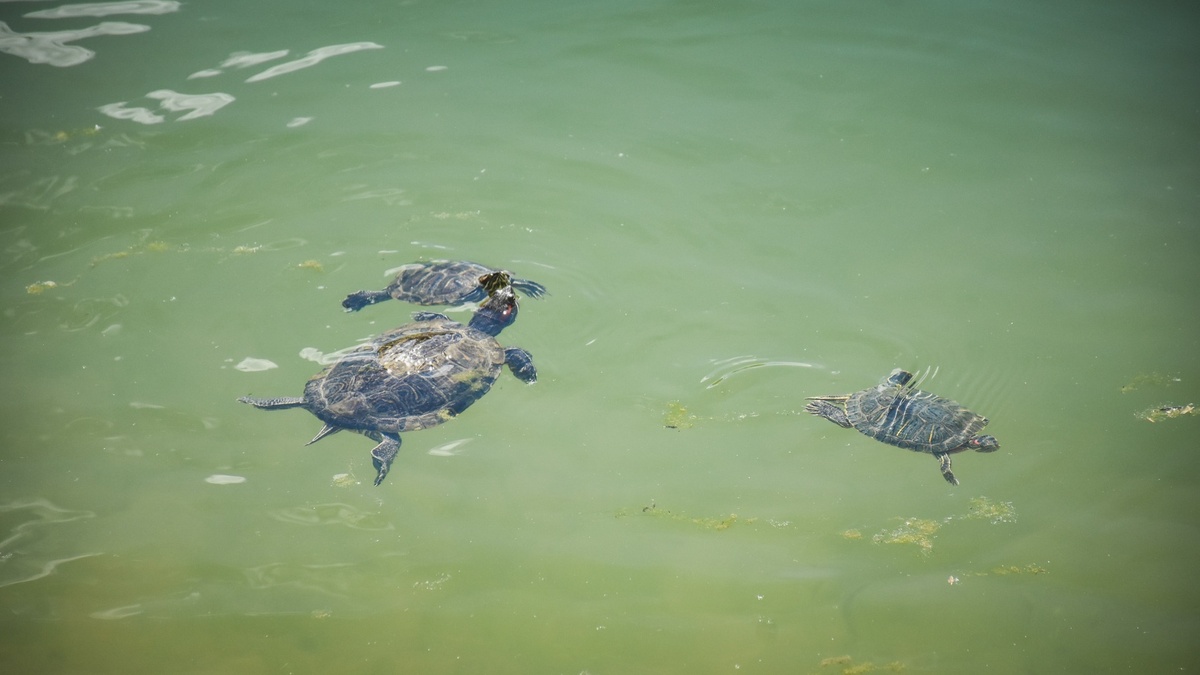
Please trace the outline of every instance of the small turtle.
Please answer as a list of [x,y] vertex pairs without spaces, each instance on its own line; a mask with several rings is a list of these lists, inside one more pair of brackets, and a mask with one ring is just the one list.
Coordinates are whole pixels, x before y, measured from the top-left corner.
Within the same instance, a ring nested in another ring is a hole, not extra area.
[[909,384],[913,374],[896,368],[876,386],[847,395],[809,397],[805,410],[846,428],[853,428],[879,441],[911,450],[930,453],[940,460],[941,471],[946,481],[954,485],[959,484],[951,470],[951,454],[971,449],[981,452],[993,452],[1000,448],[998,441],[992,435],[977,435],[988,423],[988,419],[974,413],[955,402],[918,389]]
[[438,425],[461,413],[489,390],[504,364],[525,383],[536,382],[536,371],[530,353],[518,348],[503,348],[494,337],[515,320],[518,312],[517,297],[510,286],[496,289],[465,326],[441,314],[421,311],[413,315],[415,321],[377,336],[337,361],[306,383],[303,396],[262,399],[242,396],[239,401],[267,410],[303,407],[325,424],[309,444],[341,430],[356,431],[378,442],[371,452],[377,473],[374,485],[379,485],[386,476],[401,444],[400,433]]
[[348,311],[356,311],[368,305],[394,298],[398,300],[420,305],[450,305],[482,301],[491,291],[500,286],[510,285],[531,297],[540,297],[546,293],[545,287],[535,282],[511,277],[508,272],[494,269],[473,262],[437,260],[429,262],[417,262],[404,265],[397,269],[395,278],[389,286],[381,291],[358,291],[347,296],[341,305]]

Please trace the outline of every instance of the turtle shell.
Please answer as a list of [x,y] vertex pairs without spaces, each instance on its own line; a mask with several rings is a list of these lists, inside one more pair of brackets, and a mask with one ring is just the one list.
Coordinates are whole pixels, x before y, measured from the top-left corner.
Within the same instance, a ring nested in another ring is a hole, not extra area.
[[305,407],[328,425],[363,432],[397,433],[435,426],[461,413],[490,389],[505,362],[505,350],[491,335],[445,318],[414,322],[380,335],[331,365],[306,383],[304,394]]
[[882,442],[916,451],[932,453],[950,453],[959,450],[988,424],[988,419],[973,412],[953,401],[906,385],[911,375],[901,371],[891,375],[876,387],[856,392],[849,397],[845,404],[847,417],[853,426],[862,433]]
[[[435,260],[430,262],[408,263],[392,271],[397,276],[385,291],[394,299],[420,305],[449,305],[483,300],[489,291],[482,282],[483,278],[501,271],[468,261]],[[528,280],[512,278],[511,285],[531,297],[540,297],[546,293],[543,285]]]

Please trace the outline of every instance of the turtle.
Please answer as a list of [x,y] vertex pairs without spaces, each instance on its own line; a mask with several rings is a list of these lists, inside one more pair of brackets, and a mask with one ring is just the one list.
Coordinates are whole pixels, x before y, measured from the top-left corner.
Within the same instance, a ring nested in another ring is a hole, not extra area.
[[879,441],[910,450],[929,453],[939,460],[943,478],[954,486],[959,484],[951,469],[951,454],[964,451],[993,452],[1000,448],[998,441],[992,435],[977,435],[990,420],[967,409],[958,403],[915,388],[915,384],[910,384],[912,374],[897,367],[876,386],[846,395],[809,397],[805,410],[846,428],[853,428]]
[[499,288],[477,309],[467,326],[439,313],[414,312],[412,322],[376,336],[350,352],[307,381],[302,397],[256,398],[246,396],[237,400],[268,411],[303,407],[325,424],[308,445],[343,429],[358,432],[379,443],[370,451],[377,474],[373,484],[378,486],[387,475],[401,444],[400,433],[436,426],[460,414],[489,390],[505,364],[518,379],[533,384],[538,376],[530,353],[520,348],[500,346],[495,337],[516,319],[518,311],[517,297],[510,285]]
[[396,276],[389,286],[381,291],[360,291],[350,294],[343,300],[342,305],[347,311],[356,311],[368,305],[384,301],[392,298],[419,305],[454,305],[481,301],[491,290],[500,285],[510,285],[531,297],[538,298],[546,293],[545,287],[535,282],[513,277],[506,271],[494,269],[474,262],[462,261],[434,260],[435,261],[409,263],[394,270]]

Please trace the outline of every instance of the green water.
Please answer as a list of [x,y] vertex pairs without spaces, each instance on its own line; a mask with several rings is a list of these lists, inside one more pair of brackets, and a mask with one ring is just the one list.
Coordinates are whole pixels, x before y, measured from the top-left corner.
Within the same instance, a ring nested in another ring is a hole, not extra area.
[[[912,2],[526,2],[134,4],[160,13],[41,18],[49,3],[3,2],[0,17],[15,34],[73,31],[111,21],[150,28],[64,41],[95,53],[74,66],[29,62],[63,55],[37,39],[0,36],[0,367],[0,660],[6,672],[491,673],[1191,672],[1200,666],[1196,415],[1146,422],[1138,412],[1200,401],[1198,265],[1200,58],[1196,14],[1168,3]],[[238,396],[298,396],[317,358],[407,321],[412,308],[393,301],[346,315],[339,303],[348,292],[386,285],[385,270],[419,258],[459,258],[503,266],[549,287],[499,339],[533,353],[540,381],[527,387],[506,372],[486,397],[450,424],[408,434],[388,480],[374,488],[368,438],[342,433],[305,448],[321,424],[303,410],[265,413],[237,403]],[[933,458],[890,447],[803,413],[804,397],[867,388],[896,366],[920,373],[923,387],[987,415],[1001,451],[954,455],[959,488],[944,483]],[[236,367],[250,357],[279,367],[247,372]]]

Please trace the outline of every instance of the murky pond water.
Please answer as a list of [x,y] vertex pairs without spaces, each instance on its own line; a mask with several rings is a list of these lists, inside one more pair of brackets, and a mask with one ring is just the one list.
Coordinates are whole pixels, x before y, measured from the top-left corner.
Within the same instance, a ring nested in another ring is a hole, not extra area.
[[[1196,433],[1200,369],[1197,18],[1168,4],[705,2],[415,2],[312,5],[149,0],[81,5],[0,3],[0,273],[3,400],[0,404],[0,660],[22,672],[413,672],[510,673],[1179,672],[1200,666]],[[407,321],[416,307],[393,301],[345,314],[345,294],[387,285],[386,271],[416,259],[475,259],[545,284],[548,296],[522,299],[521,317],[498,338],[532,353],[540,379],[528,386],[505,371],[487,396],[450,423],[407,434],[388,480],[374,488],[369,438],[341,433],[305,447],[322,424],[303,410],[264,413],[238,403],[239,396],[296,396],[328,356]],[[1000,451],[954,455],[958,488],[944,482],[933,457],[884,445],[804,412],[805,398],[871,387],[897,366],[916,372],[922,387],[986,415]]]

